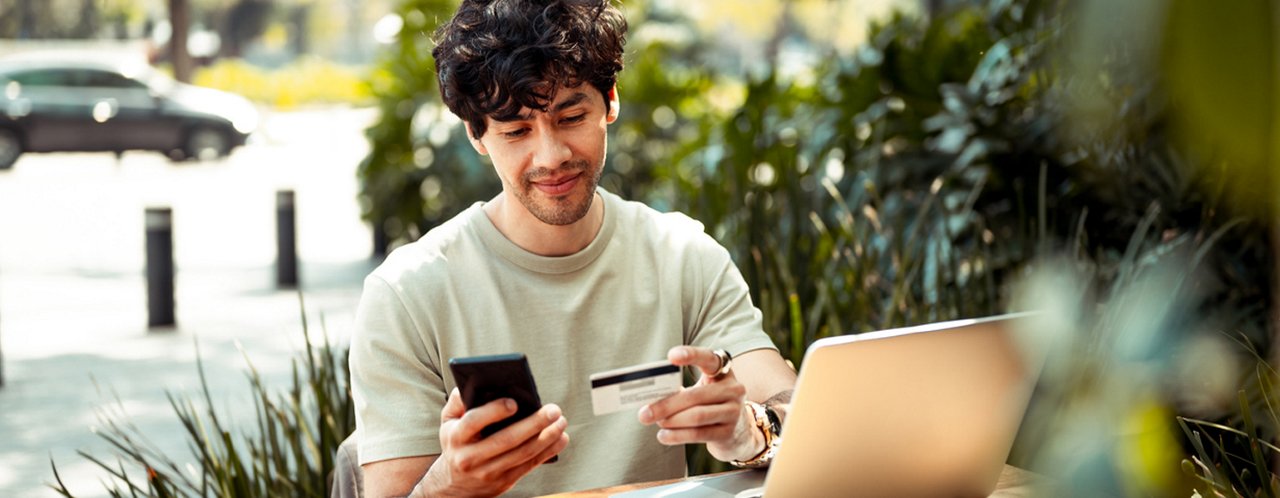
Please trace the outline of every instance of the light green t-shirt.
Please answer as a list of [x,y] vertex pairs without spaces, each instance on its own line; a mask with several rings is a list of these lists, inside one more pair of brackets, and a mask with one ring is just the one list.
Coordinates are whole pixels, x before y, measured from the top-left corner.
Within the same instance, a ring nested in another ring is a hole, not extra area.
[[361,463],[404,457],[439,454],[440,411],[455,383],[447,365],[449,358],[518,352],[526,354],[543,402],[559,404],[569,424],[570,443],[556,463],[542,465],[523,478],[511,492],[514,496],[541,494],[685,476],[684,448],[664,446],[656,441],[656,427],[640,424],[631,410],[597,417],[592,413],[589,374],[666,358],[669,348],[683,344],[726,349],[735,356],[751,350],[775,347],[762,329],[759,310],[752,305],[745,282],[724,248],[705,233],[701,224],[680,213],[660,213],[640,203],[626,201],[601,189],[605,209],[603,224],[595,239],[582,251],[565,257],[544,257],[527,252],[505,238],[489,220],[479,202],[415,242],[396,250],[367,278],[357,314],[350,359]]

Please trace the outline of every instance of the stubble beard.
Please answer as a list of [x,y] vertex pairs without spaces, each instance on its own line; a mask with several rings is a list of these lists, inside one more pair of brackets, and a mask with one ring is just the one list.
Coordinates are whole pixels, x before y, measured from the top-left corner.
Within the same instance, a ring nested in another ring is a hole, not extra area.
[[[595,197],[595,193],[603,168],[591,168],[587,160],[577,160],[555,169],[542,168],[526,172],[522,177],[520,187],[513,192],[518,201],[536,218],[546,224],[557,226],[569,225],[582,219],[589,212]],[[580,172],[584,175],[579,181],[584,183],[575,187],[574,190],[563,195],[554,197],[548,197],[533,186],[534,181],[538,179],[559,176],[571,172]]]

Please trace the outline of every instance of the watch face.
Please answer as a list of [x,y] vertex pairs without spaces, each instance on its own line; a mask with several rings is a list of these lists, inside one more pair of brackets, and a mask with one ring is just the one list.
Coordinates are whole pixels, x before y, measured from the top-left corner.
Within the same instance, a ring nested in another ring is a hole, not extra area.
[[766,405],[765,410],[771,429],[776,436],[780,436],[782,432],[782,427],[778,416],[775,410],[771,407]]

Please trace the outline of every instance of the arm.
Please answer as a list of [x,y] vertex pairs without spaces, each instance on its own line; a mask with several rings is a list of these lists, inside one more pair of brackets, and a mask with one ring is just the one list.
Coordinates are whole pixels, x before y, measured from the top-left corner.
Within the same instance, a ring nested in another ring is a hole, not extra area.
[[738,381],[747,387],[746,399],[778,409],[779,416],[785,419],[785,408],[789,406],[791,394],[797,378],[796,373],[786,362],[775,349],[758,349],[743,354],[733,359],[733,372]]
[[402,458],[372,462],[362,466],[364,477],[364,495],[373,498],[406,497],[410,495],[418,481],[422,479],[434,462],[438,459],[439,455]]
[[[752,305],[746,282],[731,260],[727,251],[704,233],[690,247],[697,256],[689,262],[693,267],[683,274],[700,277],[689,282],[685,296],[691,312],[686,327],[685,346],[673,347],[668,354],[668,359],[677,365],[695,367],[703,375],[694,386],[642,408],[637,416],[642,423],[659,425],[658,440],[664,444],[706,443],[711,456],[723,461],[747,461],[765,451],[765,437],[755,425],[754,410],[744,403],[749,400],[757,403],[786,404],[797,374],[782,358],[762,329],[761,312]],[[712,352],[713,347],[737,348],[738,354],[729,373],[719,378],[715,377],[721,359]],[[774,407],[781,419],[786,406]]]
[[496,496],[512,488],[519,479],[564,449],[570,438],[564,431],[568,422],[555,404],[544,405],[538,412],[482,440],[480,430],[517,412],[515,402],[508,399],[497,400],[471,410],[465,409],[458,390],[454,388],[442,412],[441,441],[443,452],[439,455],[393,459],[364,465],[366,495],[374,498],[458,496]]

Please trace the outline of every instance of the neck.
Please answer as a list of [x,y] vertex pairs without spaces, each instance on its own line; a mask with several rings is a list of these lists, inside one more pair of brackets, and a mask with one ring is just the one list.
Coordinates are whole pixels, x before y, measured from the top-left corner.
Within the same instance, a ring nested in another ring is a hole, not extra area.
[[513,202],[505,193],[501,193],[483,206],[486,215],[503,236],[525,250],[537,255],[550,257],[571,255],[587,247],[594,239],[602,227],[604,218],[604,202],[600,194],[595,193],[591,207],[583,218],[569,225],[550,225],[536,218],[517,202]]

